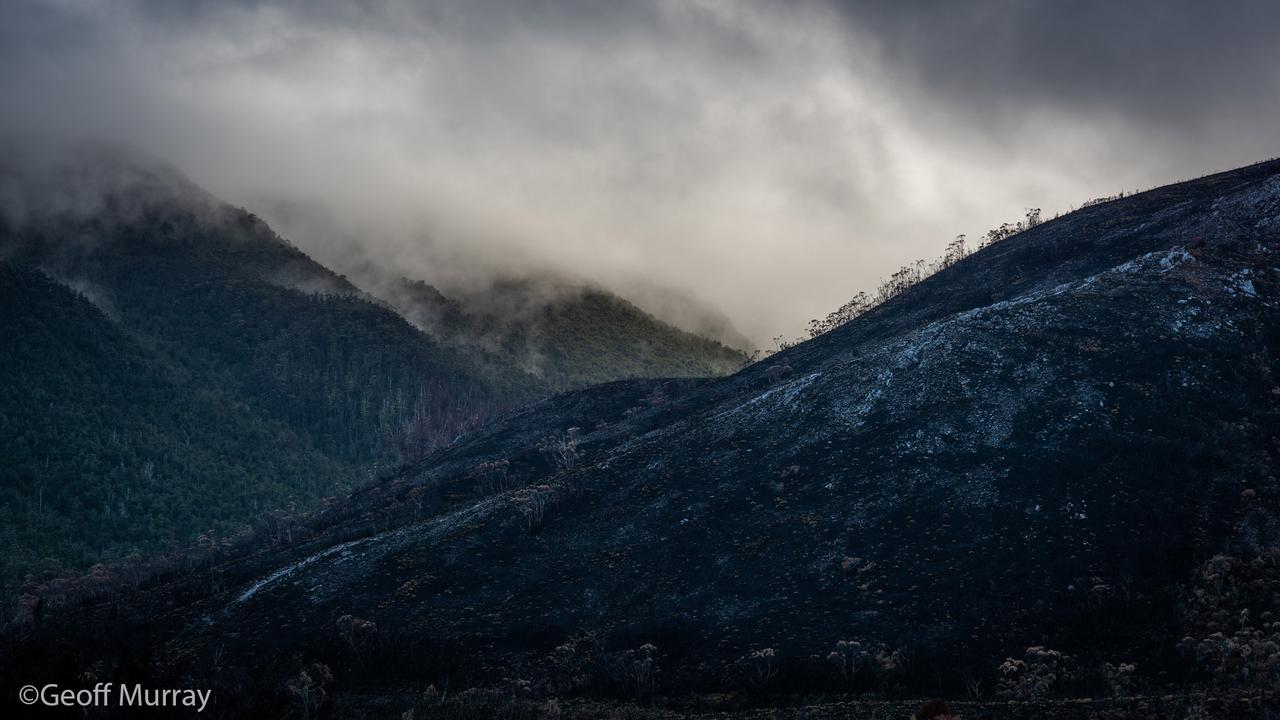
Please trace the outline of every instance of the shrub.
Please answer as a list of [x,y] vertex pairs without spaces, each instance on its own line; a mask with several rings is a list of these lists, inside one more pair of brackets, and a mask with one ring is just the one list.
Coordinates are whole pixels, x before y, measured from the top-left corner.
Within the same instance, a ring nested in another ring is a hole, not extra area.
[[1119,697],[1126,697],[1132,693],[1136,668],[1135,664],[1123,662],[1116,666],[1109,663],[1104,664],[1102,672],[1114,696]]
[[609,664],[610,674],[614,681],[622,687],[624,694],[640,701],[645,701],[651,697],[656,684],[658,669],[656,645],[647,643],[637,648],[611,656]]
[[835,668],[847,685],[851,685],[854,678],[860,670],[867,667],[874,662],[874,657],[868,648],[864,647],[862,643],[855,641],[842,640],[837,642],[835,648],[827,655],[826,660]]
[[765,373],[767,384],[774,384],[783,380],[791,376],[794,372],[793,368],[789,365],[785,364],[780,365],[776,364],[766,369]]
[[568,471],[574,468],[578,460],[577,439],[580,428],[571,427],[561,435],[544,438],[539,448],[542,453],[557,471]]
[[1280,688],[1280,602],[1280,549],[1270,548],[1249,560],[1224,554],[1216,555],[1200,564],[1184,608],[1189,633],[1180,644],[1180,648],[1216,685],[1230,687]]
[[526,528],[531,535],[541,529],[546,510],[553,498],[556,489],[550,485],[544,484],[532,487],[523,488],[514,492],[512,496],[516,507],[525,520]]
[[595,682],[602,669],[601,663],[604,656],[602,643],[594,633],[587,633],[581,636],[572,638],[555,648],[548,658],[551,671],[548,686],[552,693],[566,693],[587,689]]
[[361,658],[377,635],[377,625],[373,622],[347,614],[340,617],[336,623],[339,635],[346,643],[357,657]]
[[480,494],[484,496],[498,494],[504,492],[512,487],[510,472],[510,462],[506,459],[482,463],[473,470],[471,475]]
[[316,717],[328,694],[325,688],[326,684],[333,680],[333,676],[328,666],[321,663],[313,663],[308,667],[303,669],[295,676],[286,681],[285,689],[294,699],[298,706],[304,720]]
[[741,657],[737,664],[743,677],[757,690],[763,690],[778,673],[780,669],[778,656],[775,650],[771,648],[754,649]]
[[1018,700],[1039,700],[1049,697],[1058,686],[1066,677],[1071,658],[1057,651],[1040,646],[1026,648],[1024,659],[1007,658],[997,669],[997,692],[1001,697]]

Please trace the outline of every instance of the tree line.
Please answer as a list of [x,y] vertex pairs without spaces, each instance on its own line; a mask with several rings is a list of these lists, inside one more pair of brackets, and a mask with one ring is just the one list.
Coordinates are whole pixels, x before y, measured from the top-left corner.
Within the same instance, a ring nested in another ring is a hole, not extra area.
[[[808,324],[805,337],[790,340],[781,335],[774,338],[774,347],[764,352],[764,357],[793,347],[803,341],[817,337],[844,325],[900,295],[929,277],[956,264],[973,253],[1001,242],[1013,236],[1042,224],[1042,208],[1029,208],[1021,221],[1003,223],[982,235],[974,248],[969,244],[967,235],[959,234],[946,246],[942,255],[931,261],[921,259],[901,267],[887,278],[881,280],[874,292],[860,291],[848,301],[824,317],[811,319]],[[762,354],[758,350],[751,360],[759,360]],[[1105,202],[1105,198],[1090,203]]]

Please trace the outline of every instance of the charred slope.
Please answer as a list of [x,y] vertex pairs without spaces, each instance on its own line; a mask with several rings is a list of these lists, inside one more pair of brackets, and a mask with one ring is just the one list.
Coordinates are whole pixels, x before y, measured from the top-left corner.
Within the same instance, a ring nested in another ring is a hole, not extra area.
[[[842,639],[898,650],[897,673],[956,690],[961,676],[990,677],[1000,658],[1043,644],[1091,663],[1136,661],[1147,684],[1185,681],[1174,645],[1185,630],[1179,606],[1195,565],[1215,552],[1256,553],[1274,544],[1280,320],[1280,163],[1270,162],[1077,211],[988,248],[839,329],[722,381],[628,382],[555,397],[518,411],[430,456],[407,473],[355,495],[296,546],[265,545],[200,577],[152,588],[127,602],[164,641],[147,662],[161,674],[196,676],[222,668],[214,682],[278,687],[303,657],[332,663],[339,683],[478,682],[517,674],[565,690],[605,671],[610,653],[654,643],[667,689],[715,686],[753,661],[739,662],[751,649],[773,648],[784,673],[773,687],[839,685],[824,659]],[[345,615],[376,622],[381,644],[362,644]]]

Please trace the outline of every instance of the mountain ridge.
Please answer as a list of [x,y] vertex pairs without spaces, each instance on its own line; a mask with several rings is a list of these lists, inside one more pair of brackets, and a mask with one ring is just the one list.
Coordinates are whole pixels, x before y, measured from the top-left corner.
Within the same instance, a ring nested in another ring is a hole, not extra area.
[[[557,395],[505,414],[314,519],[295,544],[271,542],[217,564],[215,583],[180,579],[132,597],[140,617],[160,617],[171,638],[150,659],[160,677],[191,677],[211,662],[206,648],[216,641],[235,665],[276,678],[257,685],[255,707],[284,708],[290,699],[268,689],[286,678],[265,659],[294,654],[404,701],[400,687],[453,681],[482,689],[515,679],[546,694],[597,693],[646,700],[657,692],[828,692],[840,689],[955,694],[974,681],[1014,698],[1034,687],[1079,696],[1111,691],[1107,672],[1136,663],[1135,683],[1151,692],[1239,687],[1242,677],[1271,677],[1273,665],[1219,661],[1229,653],[1276,641],[1274,593],[1241,589],[1278,587],[1267,558],[1280,553],[1280,445],[1274,438],[1280,423],[1280,162],[1272,161],[1084,208],[989,247],[832,331],[723,379],[623,382]],[[843,676],[832,668],[844,652],[856,668]],[[215,680],[244,691],[244,677]]]
[[[121,412],[97,415],[95,424],[128,423],[135,428],[118,451],[101,451],[93,428],[48,429],[34,446],[21,424],[9,423],[0,438],[6,452],[8,501],[0,509],[11,527],[30,526],[30,507],[52,514],[44,530],[32,526],[22,542],[10,537],[0,576],[10,589],[28,572],[46,573],[75,568],[192,543],[211,533],[222,540],[270,520],[274,513],[298,513],[456,437],[485,418],[556,389],[500,353],[444,343],[414,327],[399,311],[313,259],[249,211],[224,204],[175,171],[108,152],[74,157],[65,164],[37,172],[16,161],[0,163],[0,257],[11,298],[2,310],[13,341],[33,345],[23,357],[8,355],[0,373],[10,381],[9,409],[43,427],[35,397],[44,394],[74,406],[73,386],[39,361],[41,353],[60,358],[82,346],[73,340],[79,332],[113,339],[135,365],[158,369],[172,395],[194,394],[223,408],[211,414],[176,396],[179,418],[150,394],[118,395]],[[168,468],[169,512],[183,520],[155,519],[138,531],[107,530],[117,509],[84,512],[82,504],[106,491],[140,497],[153,493],[156,468]],[[222,448],[225,461],[209,454],[198,466],[176,460],[181,448],[168,439],[174,421]],[[665,372],[677,363],[650,362],[588,368],[581,352],[565,365],[580,372],[562,384],[583,383],[587,377]],[[80,389],[93,397],[136,385],[122,364]],[[716,370],[706,359],[727,358],[709,344],[676,348],[675,355],[694,368]],[[260,435],[279,430],[280,454],[300,460],[292,470],[262,458]],[[244,474],[244,457],[265,467],[262,495],[231,480]],[[217,486],[238,498],[222,506],[182,502],[177,486],[194,498]],[[30,322],[27,293],[39,298],[46,317],[69,323],[67,327],[42,328]],[[667,345],[674,330],[652,319],[632,328],[642,336]],[[252,432],[234,423],[211,421],[217,413],[248,413]],[[31,272],[53,278],[76,291],[57,294]],[[77,304],[88,301],[103,313],[98,319]],[[608,351],[628,338],[605,338]],[[587,322],[607,323],[608,313],[587,318]],[[70,515],[80,519],[69,528],[61,521]],[[313,486],[311,476],[331,479]]]

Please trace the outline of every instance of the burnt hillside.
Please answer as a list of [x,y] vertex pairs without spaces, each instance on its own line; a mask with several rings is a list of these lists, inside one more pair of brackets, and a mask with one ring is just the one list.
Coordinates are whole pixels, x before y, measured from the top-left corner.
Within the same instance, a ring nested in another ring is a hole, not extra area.
[[[1272,682],[1272,666],[1244,673],[1202,648],[1214,632],[1271,640],[1276,536],[1280,331],[1280,162],[1273,161],[1088,207],[987,248],[846,325],[723,380],[619,383],[556,396],[506,415],[314,520],[293,542],[267,542],[216,563],[204,574],[154,585],[119,602],[130,622],[145,621],[156,642],[138,662],[164,677],[209,678],[260,704],[292,702],[280,688],[307,661],[332,666],[337,687],[401,693],[449,678],[454,688],[526,681],[532,692],[618,694],[644,700],[657,694],[744,687],[760,692],[888,688],[923,693],[1019,679],[996,668],[1033,645],[1061,655],[1077,672],[1054,677],[1053,693],[1096,694],[1105,666],[1136,663],[1133,682],[1154,689]],[[69,642],[60,661],[81,662],[107,643],[56,623],[23,632],[22,657],[50,658],[37,642],[53,634]],[[844,651],[859,662],[851,673],[832,669]]]

